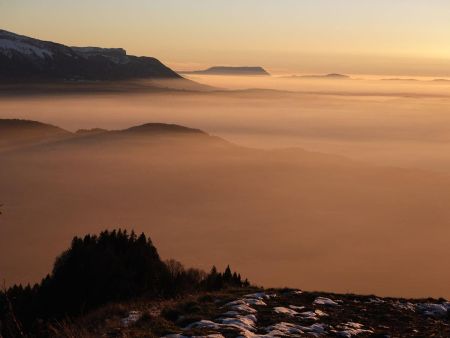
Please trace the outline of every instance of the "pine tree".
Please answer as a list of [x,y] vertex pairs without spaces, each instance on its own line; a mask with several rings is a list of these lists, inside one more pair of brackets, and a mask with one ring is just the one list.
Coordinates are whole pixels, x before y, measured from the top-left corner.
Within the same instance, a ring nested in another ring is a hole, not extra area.
[[224,272],[223,277],[223,278],[226,283],[230,283],[232,280],[232,274],[231,269],[229,265],[228,264]]

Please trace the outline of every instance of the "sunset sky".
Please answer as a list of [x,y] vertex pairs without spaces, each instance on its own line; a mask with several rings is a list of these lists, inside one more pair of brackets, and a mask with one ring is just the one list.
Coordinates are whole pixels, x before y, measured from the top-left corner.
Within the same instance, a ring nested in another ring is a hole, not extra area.
[[42,39],[55,41],[70,45],[91,45],[109,47],[123,47],[131,54],[154,56],[178,70],[198,68],[213,65],[261,65],[275,72],[338,72],[356,74],[386,74],[412,76],[450,76],[450,0],[309,0],[120,0],[77,0],[0,0],[0,16],[1,28]]

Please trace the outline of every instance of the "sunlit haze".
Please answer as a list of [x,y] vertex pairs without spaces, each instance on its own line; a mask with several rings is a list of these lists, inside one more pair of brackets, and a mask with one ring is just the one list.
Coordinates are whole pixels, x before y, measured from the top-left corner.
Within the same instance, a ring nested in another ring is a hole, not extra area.
[[123,47],[131,54],[154,56],[176,69],[195,69],[213,65],[261,65],[276,73],[335,72],[357,74],[372,74],[450,76],[450,2],[443,0],[381,0],[377,1],[339,0],[246,0],[242,1],[216,0],[134,0],[130,1],[106,0],[91,1],[25,0],[5,0],[0,2],[0,20],[4,29],[46,40],[57,41],[68,45],[114,47]]
[[0,0],[0,337],[150,337],[173,338],[378,337],[450,337],[450,271],[447,261],[450,251],[450,0],[45,0]]

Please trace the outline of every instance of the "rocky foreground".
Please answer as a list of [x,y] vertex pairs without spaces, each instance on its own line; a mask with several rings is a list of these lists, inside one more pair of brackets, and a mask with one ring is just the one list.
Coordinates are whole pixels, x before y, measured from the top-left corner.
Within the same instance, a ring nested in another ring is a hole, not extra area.
[[209,337],[213,338],[230,337],[383,337],[450,337],[450,302],[443,300],[411,300],[370,296],[344,295],[304,292],[297,290],[254,290],[250,293],[235,291],[212,293],[189,297],[179,301],[151,307],[140,305],[129,311],[116,324],[120,326],[103,331],[103,336],[184,338],[185,337]]

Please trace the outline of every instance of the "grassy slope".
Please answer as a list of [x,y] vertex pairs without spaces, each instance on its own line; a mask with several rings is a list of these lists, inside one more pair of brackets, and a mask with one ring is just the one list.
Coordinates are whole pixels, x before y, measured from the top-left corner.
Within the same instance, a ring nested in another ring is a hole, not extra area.
[[[276,292],[278,296],[267,301],[267,306],[256,306],[258,322],[258,327],[263,328],[283,321],[306,325],[315,323],[311,321],[274,313],[273,307],[294,305],[299,306],[305,306],[305,311],[317,309],[321,309],[330,316],[320,318],[320,322],[334,326],[351,321],[361,323],[367,328],[374,330],[375,334],[361,334],[357,337],[384,337],[387,333],[392,337],[450,337],[450,322],[448,318],[438,319],[428,318],[416,312],[401,308],[395,304],[399,304],[430,302],[437,303],[439,300],[420,300],[385,298],[377,298],[385,301],[381,303],[369,303],[375,296],[342,295],[313,292],[305,292],[300,295],[294,295],[287,290],[266,290],[270,292]],[[237,299],[245,294],[258,291],[254,288],[213,292],[207,292],[183,297],[179,299],[160,301],[146,301],[142,299],[127,303],[117,304],[111,304],[70,322],[55,324],[54,331],[55,337],[158,337],[172,333],[182,333],[182,328],[190,323],[203,319],[213,320],[225,311],[221,306],[226,303]],[[318,306],[312,307],[312,303],[317,296],[322,296],[342,301],[341,306],[336,307]],[[142,311],[143,315],[141,319],[128,327],[123,327],[122,318],[127,317],[128,313],[134,310]],[[205,329],[197,329],[183,332],[188,335],[200,336],[215,332]],[[230,338],[237,335],[230,333]]]

